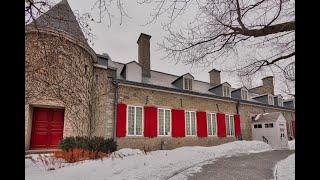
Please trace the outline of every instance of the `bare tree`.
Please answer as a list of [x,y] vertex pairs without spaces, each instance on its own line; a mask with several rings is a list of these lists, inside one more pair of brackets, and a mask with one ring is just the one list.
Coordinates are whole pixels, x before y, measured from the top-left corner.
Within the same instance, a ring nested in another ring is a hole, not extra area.
[[[168,33],[165,37],[165,41],[160,46],[167,54],[166,58],[186,64],[191,64],[196,67],[200,66],[204,67],[217,60],[239,59],[233,70],[240,72],[243,76],[253,74],[265,67],[269,66],[278,67],[277,63],[281,61],[284,62],[289,59],[294,59],[295,55],[295,0],[174,0],[170,1],[164,0],[139,0],[138,3],[142,4],[153,5],[153,12],[146,24],[149,24],[156,21],[161,17],[168,18],[164,26]],[[98,14],[97,22],[101,22],[106,15],[110,26],[113,15],[111,10],[117,8],[121,25],[123,17],[130,18],[125,10],[123,0],[96,0],[92,6],[92,10],[96,10]],[[194,20],[189,23],[186,27],[176,28],[172,28],[172,26],[180,16],[185,15],[190,8],[198,8],[198,12]],[[43,12],[41,7],[45,4],[49,4],[49,0],[34,2],[36,1],[27,0],[26,11],[33,17],[34,9],[39,12]],[[237,56],[240,54],[250,55],[245,57]],[[90,18],[90,13],[85,14]],[[247,53],[241,53],[244,49]],[[83,27],[87,27],[86,23]]]
[[[196,66],[206,66],[216,60],[228,60],[228,58],[238,58],[239,51],[246,50],[251,57],[250,58],[242,59],[241,63],[237,63],[236,70],[240,71],[243,76],[253,74],[261,69],[261,68],[275,64],[280,61],[285,61],[295,56],[295,40],[294,36],[295,30],[295,26],[294,1],[282,0],[206,0],[202,1],[198,0],[184,0],[182,1],[159,1],[162,3],[159,9],[158,13],[154,14],[153,20],[165,12],[171,11],[170,19],[166,25],[169,35],[165,36],[166,41],[160,45],[167,53],[167,57],[185,64],[192,64]],[[171,28],[171,24],[177,16],[181,15],[191,2],[196,2],[200,10],[194,20],[183,29],[176,30]],[[256,55],[260,53],[261,59]]]

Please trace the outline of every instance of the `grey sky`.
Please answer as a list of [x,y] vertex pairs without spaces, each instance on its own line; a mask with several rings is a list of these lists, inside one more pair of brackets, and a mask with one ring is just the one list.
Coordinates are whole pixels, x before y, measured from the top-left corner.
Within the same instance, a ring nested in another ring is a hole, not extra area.
[[[153,23],[146,26],[141,26],[144,24],[150,19],[149,15],[152,10],[150,5],[149,9],[146,5],[140,5],[134,0],[123,1],[125,10],[132,19],[124,18],[122,25],[120,25],[119,12],[115,5],[111,11],[116,17],[113,17],[111,27],[107,27],[109,22],[106,16],[101,23],[90,23],[90,25],[92,32],[95,36],[93,45],[89,43],[92,48],[98,53],[108,53],[114,61],[125,63],[133,60],[138,61],[138,46],[136,42],[141,32],[152,36],[150,45],[151,63],[151,69],[179,76],[188,72],[192,74],[198,80],[209,82],[209,76],[208,72],[213,68],[220,69],[222,68],[217,63],[210,67],[204,68],[191,68],[191,65],[184,65],[180,63],[176,64],[167,59],[161,60],[161,58],[165,56],[165,52],[161,50],[156,50],[159,48],[157,43],[161,43],[164,39],[163,37],[165,33],[160,23],[164,21],[164,18],[159,19],[156,23]],[[81,13],[91,12],[95,19],[97,18],[98,12],[92,12],[91,9],[96,1],[97,0],[68,0],[69,3],[73,11],[77,10]],[[223,72],[221,72],[221,82],[229,82],[234,87],[239,87],[240,85],[238,78]],[[189,12],[177,21],[178,22],[184,24],[188,22],[188,20],[192,19],[192,13]],[[253,81],[253,85],[257,86],[262,84],[261,76]],[[55,4],[61,0],[54,0]]]

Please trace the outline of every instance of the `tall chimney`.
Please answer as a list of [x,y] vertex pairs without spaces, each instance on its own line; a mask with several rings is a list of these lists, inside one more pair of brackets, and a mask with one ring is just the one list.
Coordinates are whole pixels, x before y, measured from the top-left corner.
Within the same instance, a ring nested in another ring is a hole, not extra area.
[[210,84],[215,85],[221,84],[220,72],[222,71],[220,71],[215,69],[211,69],[213,70],[209,71]]
[[150,77],[150,40],[151,36],[143,33],[141,33],[139,37],[137,42],[138,46],[138,63],[141,65],[142,69],[142,76],[149,77]]
[[274,89],[273,76],[270,76],[266,77],[262,79],[263,83],[263,88],[265,93],[270,93],[274,95]]

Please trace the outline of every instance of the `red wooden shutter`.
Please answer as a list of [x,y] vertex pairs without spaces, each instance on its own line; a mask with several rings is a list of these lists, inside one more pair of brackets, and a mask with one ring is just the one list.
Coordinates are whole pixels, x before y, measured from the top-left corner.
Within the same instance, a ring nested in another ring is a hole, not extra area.
[[240,115],[234,115],[234,119],[235,131],[235,136],[240,136],[241,134],[240,119]]
[[217,121],[218,129],[217,131],[218,137],[226,137],[226,121],[225,123],[226,119],[225,114],[221,113],[217,113]]
[[198,137],[206,137],[208,136],[207,131],[207,125],[206,112],[198,112],[196,113],[197,119],[197,133]]
[[157,108],[155,107],[144,107],[144,136],[147,137],[156,137],[157,135]]
[[172,109],[172,137],[185,137],[185,115],[184,110],[182,110]]
[[292,123],[293,135],[295,138],[295,121],[292,121]]
[[289,129],[289,125],[288,120],[286,123],[287,133],[289,139],[289,133],[290,135]]
[[126,104],[117,104],[117,117],[116,132],[116,136],[119,137],[125,137],[126,135],[126,115],[127,113],[126,108]]

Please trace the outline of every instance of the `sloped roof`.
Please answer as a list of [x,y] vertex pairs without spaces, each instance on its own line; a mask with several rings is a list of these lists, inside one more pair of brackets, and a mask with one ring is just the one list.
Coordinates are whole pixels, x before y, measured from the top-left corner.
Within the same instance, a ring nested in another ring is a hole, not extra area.
[[276,122],[281,114],[283,113],[280,112],[271,112],[273,113],[268,113],[258,114],[253,122]]
[[[209,90],[214,89],[218,87],[226,84],[231,87],[231,85],[227,82],[222,83],[217,85],[214,85],[214,86],[208,89]],[[232,89],[231,88],[231,90],[232,90]]]
[[73,12],[67,0],[63,0],[57,4],[37,18],[29,25],[35,25],[35,24],[40,27],[48,27],[64,31],[72,35],[76,38],[82,41],[87,45],[88,45],[87,41],[81,29]]
[[141,65],[135,61],[133,59],[133,61],[126,63],[122,69],[120,73],[122,76],[124,72],[125,71],[128,64],[134,63],[141,67]]
[[[183,90],[173,85],[172,82],[179,78],[183,77],[182,76],[174,75],[175,74],[170,74],[153,70],[150,70],[150,77],[142,77],[142,81],[140,83],[132,82],[128,81],[128,83],[134,84],[135,83],[139,85],[144,85],[150,87],[161,87],[165,89],[169,88],[173,90],[179,90],[183,91]],[[213,87],[211,86],[213,85],[208,82],[206,82],[194,79],[193,82],[192,92],[196,93],[200,93],[203,95],[214,96],[219,96],[214,93],[208,90]],[[274,105],[270,105],[256,100],[252,98],[259,96],[259,94],[253,93],[248,91],[248,100],[240,100],[232,97],[228,98],[226,97],[220,96],[223,99],[233,99],[237,101],[251,102],[257,104],[258,104],[269,106],[273,106],[274,108]],[[126,80],[121,76],[120,72],[121,73],[126,64],[110,60],[108,62],[108,67],[112,67],[117,69],[117,78],[120,80]],[[289,109],[285,107],[281,107],[277,106],[277,108],[278,108]],[[217,85],[219,86],[228,82],[224,82],[224,83]],[[231,91],[236,89],[231,87]]]
[[244,86],[242,86],[242,87],[234,89],[231,90],[231,92],[237,91],[243,89],[247,90],[248,92],[248,89]]
[[174,83],[186,75],[190,75],[194,80],[194,78],[190,73],[186,73],[182,75],[173,81],[172,84]]

